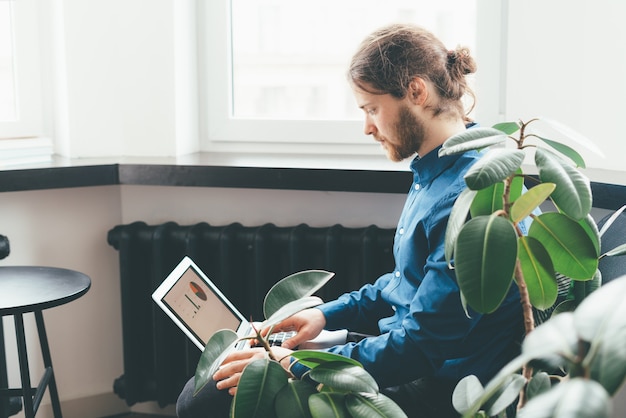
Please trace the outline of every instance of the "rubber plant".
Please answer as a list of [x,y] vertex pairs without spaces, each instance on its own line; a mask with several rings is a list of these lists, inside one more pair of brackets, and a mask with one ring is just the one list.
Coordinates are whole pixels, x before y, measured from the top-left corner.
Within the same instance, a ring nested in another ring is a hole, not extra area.
[[[589,180],[578,170],[586,166],[581,155],[571,147],[531,131],[531,125],[542,123],[593,150],[594,145],[557,121],[533,119],[527,122],[507,122],[488,127],[473,128],[448,139],[439,151],[440,156],[480,149],[485,154],[465,175],[466,188],[458,198],[452,210],[446,233],[445,252],[448,263],[455,271],[466,313],[490,314],[499,307],[513,283],[518,287],[526,335],[521,356],[512,361],[485,388],[474,375],[460,381],[454,392],[454,407],[466,417],[506,416],[507,410],[515,415],[515,408],[508,407],[517,401],[517,411],[531,410],[525,416],[586,416],[601,417],[607,404],[604,400],[621,385],[626,375],[626,350],[621,349],[626,338],[626,306],[622,300],[611,299],[608,288],[588,302],[582,302],[602,283],[597,261],[602,257],[625,254],[625,245],[600,255],[600,232],[591,216],[592,194]],[[535,312],[577,311],[553,317],[535,330]],[[611,315],[609,320],[594,312],[595,307],[602,305],[601,297],[608,299],[604,306],[621,312],[621,319]],[[568,277],[565,301],[554,309],[559,293],[558,275]],[[602,391],[596,399],[599,408],[590,415],[585,415],[590,396]],[[608,382],[594,377],[606,375],[609,360],[619,362]],[[525,175],[522,170],[522,164],[534,159],[537,175]],[[591,327],[590,323],[611,328],[595,334],[578,328]],[[548,376],[547,371],[566,370],[565,376]],[[586,394],[575,401],[568,399],[579,389]],[[524,231],[520,224],[530,218],[529,231]],[[556,408],[566,398],[568,408]],[[536,405],[545,412],[538,415]],[[581,412],[569,415],[564,410]],[[626,286],[623,279],[616,286]],[[553,387],[552,381],[563,381]]]
[[[265,349],[268,357],[249,363],[242,373],[231,407],[230,416],[234,418],[282,418],[385,417],[394,418],[407,416],[391,399],[380,393],[375,381],[358,362],[349,358],[322,351],[306,350],[295,351],[292,356],[296,361],[308,367],[309,371],[299,379],[283,368],[274,356],[266,338],[258,333],[248,338],[258,340]],[[258,329],[270,329],[285,318],[301,310],[319,305],[323,300],[312,295],[333,277],[334,273],[321,270],[307,270],[285,277],[271,288],[264,299],[263,310],[266,320],[259,324]],[[196,394],[208,383],[225,357],[240,340],[233,330],[224,329],[217,332],[210,338],[199,360],[195,374],[195,390]]]

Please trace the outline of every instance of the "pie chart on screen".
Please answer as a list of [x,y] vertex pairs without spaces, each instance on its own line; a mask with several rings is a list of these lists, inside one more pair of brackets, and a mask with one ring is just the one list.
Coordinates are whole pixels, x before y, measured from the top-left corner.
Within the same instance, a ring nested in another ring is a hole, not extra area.
[[189,284],[189,285],[193,293],[199,298],[204,301],[206,301],[207,297],[206,293],[202,290],[198,284],[192,281]]

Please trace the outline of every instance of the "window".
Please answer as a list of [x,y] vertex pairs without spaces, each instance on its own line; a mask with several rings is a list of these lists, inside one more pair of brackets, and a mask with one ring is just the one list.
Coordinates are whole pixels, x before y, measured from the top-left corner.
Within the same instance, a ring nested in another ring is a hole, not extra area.
[[[205,32],[200,37],[207,44],[203,45],[201,75],[206,76],[204,104],[203,150],[238,150],[236,143],[246,143],[246,150],[262,149],[278,151],[316,144],[315,151],[320,152],[319,144],[327,144],[329,149],[348,146],[351,152],[378,153],[378,147],[371,141],[364,140],[361,127],[362,115],[356,105],[345,76],[349,60],[363,38],[378,27],[394,22],[413,22],[429,28],[439,36],[450,49],[463,44],[476,51],[479,38],[477,18],[485,9],[478,9],[478,2],[465,0],[442,0],[435,2],[408,0],[393,0],[386,2],[374,0],[322,0],[314,2],[295,0],[220,0],[207,3],[200,26]],[[499,51],[499,46],[491,40],[487,47]]]
[[5,1],[0,3],[0,122],[16,121],[17,117],[16,100],[14,77],[14,56],[11,2]]
[[0,138],[19,138],[40,136],[42,132],[42,114],[41,77],[38,40],[38,13],[35,0],[0,0]]

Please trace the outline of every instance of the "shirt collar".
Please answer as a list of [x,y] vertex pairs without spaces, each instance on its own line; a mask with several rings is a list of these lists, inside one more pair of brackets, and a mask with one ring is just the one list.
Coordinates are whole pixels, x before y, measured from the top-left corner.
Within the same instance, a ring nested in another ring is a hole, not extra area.
[[411,163],[410,168],[414,175],[414,181],[417,182],[427,183],[438,176],[452,165],[463,154],[458,154],[440,157],[439,157],[438,153],[442,146],[440,145],[422,157],[417,155]]
[[[432,150],[423,157],[417,155],[409,166],[414,174],[414,181],[427,183],[438,176],[449,167],[455,163],[462,154],[458,154],[441,157],[437,154],[443,145],[439,145],[438,147]],[[468,122],[466,125],[466,129],[479,126],[476,122]]]

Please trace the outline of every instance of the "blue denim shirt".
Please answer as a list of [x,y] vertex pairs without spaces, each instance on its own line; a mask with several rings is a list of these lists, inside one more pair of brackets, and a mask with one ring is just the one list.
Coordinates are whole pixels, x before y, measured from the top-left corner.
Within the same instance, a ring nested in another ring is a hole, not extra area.
[[474,374],[485,383],[507,362],[517,354],[522,333],[522,317],[517,286],[513,286],[499,309],[492,314],[484,315],[471,311],[469,318],[463,310],[454,271],[448,268],[444,254],[444,236],[451,209],[458,196],[465,187],[463,176],[471,165],[480,157],[475,151],[438,158],[438,148],[422,157],[417,157],[412,163],[413,181],[397,227],[394,242],[395,269],[357,291],[342,295],[338,299],[319,306],[327,321],[327,329],[346,328],[353,331],[372,328],[372,324],[377,322],[380,335],[367,338],[357,343],[334,346],[327,351],[357,359],[382,387],[396,386],[423,377],[432,376],[454,382],[469,374]]

